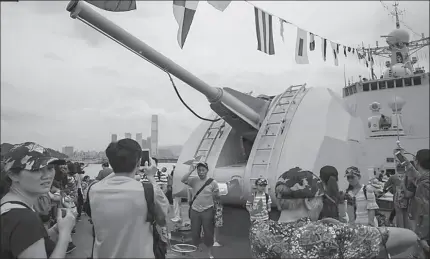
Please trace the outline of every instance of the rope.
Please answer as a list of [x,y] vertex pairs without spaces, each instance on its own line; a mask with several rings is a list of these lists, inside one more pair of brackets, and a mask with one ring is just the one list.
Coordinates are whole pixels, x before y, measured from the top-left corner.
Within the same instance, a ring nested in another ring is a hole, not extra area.
[[182,98],[175,84],[171,75],[168,71],[165,71],[169,77],[169,78],[174,89],[178,97],[184,106],[194,115],[198,118],[205,121],[213,122],[217,122],[218,121],[222,119],[220,118],[214,120],[205,118],[204,118],[200,116],[191,109],[185,102]]
[[102,34],[108,38],[114,41],[138,56],[142,58],[151,64],[163,71],[166,72],[169,77],[171,82],[178,97],[184,106],[194,115],[198,118],[205,121],[216,122],[220,120],[222,119],[220,118],[214,120],[205,118],[204,118],[200,116],[189,107],[182,98],[179,93],[171,75],[167,69],[162,67],[147,59],[146,57],[125,45],[125,44],[114,38],[110,36],[110,35],[96,27],[90,23],[79,17],[77,19],[94,29]]

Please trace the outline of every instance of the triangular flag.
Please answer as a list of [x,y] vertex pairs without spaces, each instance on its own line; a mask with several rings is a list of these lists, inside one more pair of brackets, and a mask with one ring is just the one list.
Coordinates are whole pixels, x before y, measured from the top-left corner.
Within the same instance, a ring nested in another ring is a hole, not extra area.
[[326,51],[327,47],[327,40],[323,38],[321,38],[322,42],[322,50],[323,60],[326,61],[326,57],[327,55],[326,56],[327,52],[326,54],[327,49]]
[[269,14],[261,10],[256,7],[254,7],[255,15],[255,20],[256,30],[258,45],[258,50],[259,50],[266,53],[266,54],[273,55],[275,54],[273,38],[272,21],[272,16]]
[[345,57],[347,57],[346,46],[344,46],[344,53]]
[[340,44],[337,44],[336,46],[336,50],[337,54],[339,54],[339,50]]
[[196,11],[199,1],[182,1],[174,0],[173,3],[173,12],[176,20],[179,26],[177,35],[177,39],[180,47],[182,49],[184,45],[192,23],[194,15]]
[[315,41],[314,34],[312,33],[310,33],[310,46],[309,44],[310,51],[314,51],[315,49]]
[[307,52],[307,32],[299,28],[297,28],[297,39],[296,43],[295,60],[297,64],[309,64],[309,62]]
[[338,53],[337,51],[339,46],[340,45],[332,42],[331,41],[331,45],[333,52],[334,58],[334,62],[335,66],[338,66],[338,58],[337,53]]
[[283,41],[284,41],[284,20],[280,18],[279,17],[280,25],[280,34]]
[[351,52],[351,47],[348,47],[348,52]]
[[222,12],[228,7],[231,2],[232,1],[207,1],[208,3],[218,10]]
[[136,0],[111,0],[107,1],[107,0],[87,0],[85,1],[101,9],[112,12],[124,12],[134,10],[136,9]]

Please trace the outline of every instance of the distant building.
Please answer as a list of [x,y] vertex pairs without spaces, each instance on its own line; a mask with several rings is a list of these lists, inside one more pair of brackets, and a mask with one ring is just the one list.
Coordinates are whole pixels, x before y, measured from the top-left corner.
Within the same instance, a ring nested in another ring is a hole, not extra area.
[[136,133],[136,140],[139,144],[139,146],[140,144],[142,149],[142,133]]
[[147,137],[146,142],[146,148],[150,150],[150,154],[152,155],[151,150],[151,137]]
[[131,139],[132,137],[131,133],[125,133],[125,138]]
[[62,153],[68,156],[68,157],[72,157],[74,153],[74,147],[72,146],[66,146],[62,148]]
[[150,143],[152,144],[150,146],[151,154],[154,158],[155,157],[158,155],[158,115],[152,115],[151,128],[151,139]]
[[116,142],[117,140],[117,134],[112,134],[111,137],[111,142]]
[[142,139],[141,144],[142,149],[149,149],[150,147],[148,142],[147,139]]

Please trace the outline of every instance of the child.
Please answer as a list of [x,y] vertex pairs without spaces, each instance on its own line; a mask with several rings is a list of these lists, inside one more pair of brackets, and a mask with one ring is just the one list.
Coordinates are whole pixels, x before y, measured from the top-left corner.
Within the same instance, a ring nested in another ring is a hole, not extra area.
[[272,202],[269,194],[266,193],[267,180],[263,178],[258,178],[255,182],[256,190],[248,200],[246,204],[246,207],[250,214],[251,223],[255,221],[264,221],[269,219],[269,213],[271,210],[271,206]]

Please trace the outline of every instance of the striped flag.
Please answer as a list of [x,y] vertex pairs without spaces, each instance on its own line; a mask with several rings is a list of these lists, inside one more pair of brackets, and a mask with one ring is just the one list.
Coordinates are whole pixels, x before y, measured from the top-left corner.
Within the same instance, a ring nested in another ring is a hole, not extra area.
[[338,66],[338,50],[339,44],[338,44],[331,42],[331,46],[333,51],[334,61],[335,66]]
[[323,60],[326,61],[327,51],[326,53],[327,49],[327,40],[323,38],[321,38],[322,42],[322,50]]
[[273,55],[275,54],[274,47],[273,37],[272,22],[272,16],[259,9],[255,7],[254,6],[255,14],[255,18],[256,30],[258,45],[258,50],[259,50],[266,53],[266,54]]
[[310,46],[309,44],[310,51],[314,51],[315,49],[315,41],[314,34],[312,33],[310,33]]
[[207,1],[208,3],[218,10],[222,12],[228,7],[231,2],[232,1]]
[[175,0],[173,2],[173,12],[176,20],[179,26],[177,36],[178,43],[181,49],[182,49],[184,45],[192,23],[194,15],[196,11],[199,1],[190,1],[186,0],[181,1]]
[[280,18],[279,17],[280,25],[280,34],[282,38],[283,42],[284,40],[284,20]]
[[297,28],[297,36],[296,47],[295,60],[297,64],[309,64],[309,62],[307,52],[307,32],[299,28]]
[[106,1],[100,0],[87,0],[85,1],[101,9],[112,12],[124,12],[134,10],[136,9],[136,0],[104,0]]

